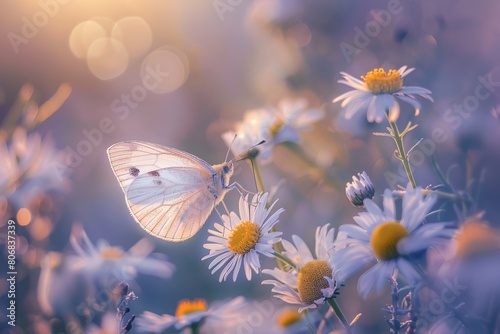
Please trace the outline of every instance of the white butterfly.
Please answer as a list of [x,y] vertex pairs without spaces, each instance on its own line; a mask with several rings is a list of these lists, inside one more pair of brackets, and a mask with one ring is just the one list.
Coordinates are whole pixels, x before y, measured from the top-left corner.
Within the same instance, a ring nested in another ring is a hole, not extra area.
[[155,236],[170,241],[183,241],[195,235],[203,225],[216,205],[220,203],[228,191],[236,187],[237,183],[228,184],[234,171],[233,160],[212,166],[203,160],[193,155],[183,151],[141,141],[126,141],[115,144],[108,148],[108,156],[113,170],[125,194],[126,202],[131,214],[143,229]]

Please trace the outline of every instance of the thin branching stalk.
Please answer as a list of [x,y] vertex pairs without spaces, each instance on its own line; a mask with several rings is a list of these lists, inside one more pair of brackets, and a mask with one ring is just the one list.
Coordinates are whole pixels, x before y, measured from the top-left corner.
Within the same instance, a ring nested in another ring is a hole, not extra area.
[[390,127],[390,133],[395,142],[397,148],[397,152],[396,157],[401,161],[403,165],[409,181],[412,187],[412,188],[416,188],[416,184],[411,168],[410,164],[409,157],[405,150],[403,141],[404,135],[410,131],[415,128],[407,125],[406,129],[400,133],[396,122],[389,121]]
[[340,321],[343,325],[347,334],[352,334],[352,331],[348,321],[341,309],[340,307],[334,298],[330,298],[326,300],[328,301],[328,303],[339,319]]

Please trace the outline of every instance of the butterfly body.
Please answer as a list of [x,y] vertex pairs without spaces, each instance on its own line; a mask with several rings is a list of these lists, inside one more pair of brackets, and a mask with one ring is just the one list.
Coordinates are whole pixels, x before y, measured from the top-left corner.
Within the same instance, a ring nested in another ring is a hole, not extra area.
[[212,166],[200,158],[183,151],[154,144],[137,141],[128,141],[115,144],[108,149],[108,155],[113,170],[124,192],[128,208],[134,218],[139,225],[154,236],[170,241],[183,241],[193,236],[203,225],[211,213],[214,207],[222,201],[226,193],[235,186],[229,182],[234,170],[232,161]]

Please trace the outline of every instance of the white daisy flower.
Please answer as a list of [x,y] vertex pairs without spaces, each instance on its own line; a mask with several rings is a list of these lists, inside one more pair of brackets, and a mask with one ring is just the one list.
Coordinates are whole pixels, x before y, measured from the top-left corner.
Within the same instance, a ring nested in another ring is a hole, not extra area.
[[160,315],[147,311],[141,314],[134,322],[134,324],[140,332],[147,332],[160,333],[169,328],[173,327],[178,330],[191,326],[198,326],[202,324],[206,327],[217,326],[216,322],[238,322],[240,317],[239,311],[245,304],[243,297],[237,297],[225,303],[216,303],[207,308],[207,301],[203,299],[197,299],[192,301],[186,300],[181,300],[178,305],[176,310],[175,315],[164,314]]
[[416,86],[403,86],[403,78],[414,70],[414,68],[407,68],[407,66],[403,66],[397,70],[391,69],[386,73],[384,69],[380,68],[369,72],[360,80],[344,72],[340,72],[344,79],[337,81],[355,89],[338,96],[332,103],[342,101],[341,107],[345,108],[345,118],[349,119],[357,112],[361,110],[367,110],[367,121],[381,123],[386,116],[387,111],[389,121],[393,122],[398,119],[400,112],[400,108],[398,99],[412,105],[415,110],[415,115],[419,115],[421,107],[419,102],[415,98],[415,94],[433,102],[430,91],[424,88]]
[[308,102],[304,99],[299,99],[295,100],[287,98],[280,101],[278,108],[274,110],[274,114],[269,118],[268,132],[270,137],[274,142],[276,144],[286,142],[299,142],[300,139],[299,132],[310,129],[312,124],[316,123],[324,117],[324,113],[323,110],[316,108],[308,108]]
[[330,261],[329,251],[333,248],[334,238],[334,229],[328,229],[328,223],[322,227],[316,228],[316,237],[315,248],[316,258],[314,258],[308,247],[302,239],[294,234],[292,237],[294,244],[284,240],[282,242],[284,248],[286,257],[293,263],[295,267],[286,272],[274,267],[274,270],[265,269],[261,272],[273,276],[277,280],[265,280],[261,284],[270,284],[274,286],[272,290],[275,294],[275,297],[279,298],[288,303],[303,306],[298,310],[301,312],[306,309],[313,309],[326,302],[326,300],[333,297],[337,287]]
[[233,212],[228,215],[222,215],[223,225],[217,223],[214,226],[216,230],[209,230],[210,235],[208,238],[209,243],[204,244],[203,247],[210,250],[209,254],[203,257],[202,260],[215,257],[209,265],[209,269],[212,269],[212,275],[223,267],[218,281],[225,281],[233,270],[233,280],[235,282],[242,265],[247,279],[251,280],[252,274],[252,270],[258,274],[260,270],[260,265],[259,254],[269,257],[274,257],[274,253],[273,244],[281,241],[281,232],[271,232],[271,230],[278,221],[279,215],[285,210],[281,208],[276,211],[270,217],[269,215],[276,202],[276,201],[266,210],[266,205],[268,197],[268,193],[259,193],[254,196],[251,202],[248,201],[248,195],[244,198],[240,196],[239,207],[239,216]]
[[445,223],[433,223],[425,224],[425,219],[437,199],[433,194],[424,198],[421,187],[414,189],[408,184],[402,203],[402,216],[400,221],[396,220],[395,204],[391,190],[387,189],[384,194],[383,205],[383,212],[371,199],[365,199],[364,202],[367,212],[363,212],[354,218],[357,225],[342,225],[339,229],[339,233],[343,233],[343,238],[337,238],[335,244],[336,250],[332,257],[331,261],[335,266],[335,275],[339,282],[343,282],[357,271],[371,262],[377,262],[361,276],[358,282],[358,291],[364,298],[374,289],[380,293],[388,277],[392,276],[396,269],[410,283],[415,283],[420,279],[420,275],[413,266],[409,256],[427,249],[452,237],[454,231]]
[[[264,162],[268,162],[271,156],[272,149],[275,145],[286,142],[300,142],[299,132],[310,129],[311,125],[320,120],[325,116],[323,110],[315,108],[308,108],[308,102],[304,99],[284,99],[279,103],[277,108],[267,108],[252,110],[245,113],[243,121],[237,124],[234,131],[230,131],[223,134],[222,137],[228,146],[232,144],[231,149],[235,155],[239,154],[262,140],[266,140],[265,143],[255,148],[255,152],[260,160]],[[235,133],[237,136],[235,140]]]
[[71,256],[70,262],[73,269],[84,271],[92,277],[96,278],[109,276],[110,275],[120,280],[134,278],[139,272],[164,278],[169,278],[173,273],[175,266],[169,262],[160,254],[155,253],[151,254],[154,246],[146,238],[139,241],[127,251],[119,247],[109,245],[107,241],[103,240],[99,240],[96,246],[92,244],[86,233],[81,226],[75,224],[70,237],[70,242],[72,247],[78,256]]
[[345,189],[346,195],[352,205],[359,207],[364,206],[363,202],[365,198],[372,199],[375,193],[375,189],[367,173],[363,171],[362,173],[358,173],[357,176],[353,176],[352,179],[353,181],[351,183],[347,183]]
[[[245,112],[243,121],[236,123],[234,131],[228,131],[222,134],[222,138],[228,147],[230,147],[234,155],[237,155],[247,150],[268,137],[265,130],[267,128],[267,124],[270,113],[270,111],[263,109],[256,109]],[[251,150],[248,154],[251,157],[258,157],[258,159],[264,162],[268,162],[271,156],[272,146],[267,140],[266,143],[260,145]]]

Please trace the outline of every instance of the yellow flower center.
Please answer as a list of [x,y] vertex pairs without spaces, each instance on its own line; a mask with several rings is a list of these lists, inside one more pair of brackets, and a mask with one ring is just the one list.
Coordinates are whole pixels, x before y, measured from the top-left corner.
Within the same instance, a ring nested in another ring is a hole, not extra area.
[[299,272],[297,277],[298,293],[304,304],[312,304],[314,301],[323,297],[322,289],[329,287],[328,281],[324,277],[328,277],[332,278],[332,271],[326,260],[312,260],[303,266]]
[[385,261],[393,259],[399,256],[397,249],[397,243],[402,239],[409,235],[407,229],[398,222],[392,221],[383,223],[375,228],[370,239],[370,244],[376,257],[381,261]]
[[275,120],[269,129],[271,136],[274,137],[277,135],[284,125],[284,121],[280,119]]
[[102,259],[105,260],[114,260],[122,258],[124,253],[123,250],[117,247],[107,247],[103,249],[100,254]]
[[178,305],[176,310],[175,315],[177,318],[183,316],[187,314],[198,312],[202,312],[207,310],[207,305],[206,300],[202,299],[197,299],[192,301],[188,300],[181,300]]
[[278,315],[277,322],[281,327],[285,328],[301,320],[302,318],[302,314],[297,311],[299,310],[291,308],[289,308],[284,310]]
[[239,254],[245,254],[253,248],[254,248],[261,236],[259,226],[252,222],[248,221],[244,221],[237,225],[229,236],[228,239],[228,249],[233,252]]
[[364,76],[361,77],[370,91],[375,94],[392,93],[399,91],[403,86],[403,80],[401,76],[397,70],[391,69],[387,74],[384,69],[380,68],[369,72]]

